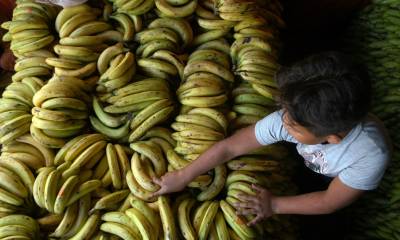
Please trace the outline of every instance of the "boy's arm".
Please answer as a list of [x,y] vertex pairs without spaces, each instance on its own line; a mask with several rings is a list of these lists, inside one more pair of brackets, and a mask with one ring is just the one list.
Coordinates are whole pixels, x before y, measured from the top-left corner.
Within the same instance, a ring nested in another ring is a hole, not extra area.
[[154,179],[154,182],[161,186],[160,190],[154,194],[156,195],[164,194],[166,193],[179,191],[181,190],[196,177],[235,157],[246,153],[261,146],[261,145],[257,140],[255,136],[255,125],[251,125],[238,131],[231,136],[215,144],[205,152],[197,159],[195,161],[184,168],[174,172],[170,172],[158,179]]
[[309,193],[295,196],[283,197],[273,197],[271,202],[271,206],[274,213],[279,214],[305,214],[309,215],[318,214],[328,214],[347,206],[353,202],[359,197],[361,196],[364,191],[352,188],[342,183],[340,179],[337,176],[330,184],[327,190],[323,191]]

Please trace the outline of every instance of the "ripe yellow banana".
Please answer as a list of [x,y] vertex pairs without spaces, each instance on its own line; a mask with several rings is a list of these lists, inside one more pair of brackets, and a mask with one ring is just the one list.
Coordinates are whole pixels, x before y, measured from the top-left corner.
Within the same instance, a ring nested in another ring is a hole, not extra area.
[[234,77],[232,73],[227,69],[220,65],[214,62],[205,60],[201,60],[197,61],[194,61],[190,64],[186,66],[184,70],[184,74],[185,78],[197,72],[209,72],[214,74],[222,78],[227,81],[232,82],[234,81]]
[[137,182],[131,170],[130,169],[127,173],[126,178],[128,186],[131,192],[134,196],[139,198],[145,201],[154,201],[155,199],[154,195],[153,197],[153,192],[148,191],[141,187]]
[[197,194],[197,198],[200,202],[201,201],[209,200],[216,196],[222,189],[225,183],[227,175],[227,170],[225,166],[223,165],[219,165],[221,166],[218,166],[214,169],[215,173],[213,181],[207,188],[198,195]]
[[151,116],[146,120],[139,126],[134,130],[133,131],[129,137],[129,141],[132,142],[138,139],[144,135],[147,130],[151,129],[151,127],[164,121],[169,118],[170,114],[174,111],[174,106],[169,106],[171,107],[167,107],[156,113]]
[[138,210],[135,208],[131,208],[127,210],[126,209],[125,213],[137,227],[139,229],[141,236],[142,240],[154,240],[156,239],[152,232],[154,231],[151,226],[151,225],[142,212]]
[[155,4],[159,11],[160,10],[165,16],[170,17],[179,18],[183,18],[190,15],[195,12],[197,5],[197,0],[192,0],[185,4],[178,6],[171,5],[167,0],[155,0]]
[[77,185],[79,180],[78,176],[74,175],[75,176],[70,176],[62,185],[58,192],[54,205],[54,212],[57,214],[61,214],[64,210],[68,202],[70,197]]
[[234,170],[259,171],[268,171],[273,170],[279,167],[279,162],[272,160],[262,160],[256,157],[241,157],[238,159],[236,159],[229,161],[227,165],[229,169]]
[[68,37],[78,26],[88,22],[92,21],[96,19],[96,15],[95,15],[91,12],[81,12],[83,13],[78,13],[72,16],[66,21],[64,23],[61,27],[59,31],[59,34],[60,38]]
[[171,207],[169,203],[169,199],[165,196],[159,196],[158,199],[159,210],[162,224],[164,232],[164,239],[177,239],[178,234],[177,229],[177,228],[173,215]]
[[126,226],[125,225],[113,222],[105,222],[100,225],[100,230],[101,230],[108,233],[113,234],[125,240],[133,240],[137,239],[137,235],[136,235]]
[[120,190],[115,192],[114,192],[107,195],[98,200],[94,206],[90,211],[89,213],[91,213],[95,212],[99,210],[108,209],[119,203],[127,197],[129,193],[129,190]]
[[220,202],[220,207],[222,210],[224,214],[224,216],[228,224],[241,239],[254,238],[256,235],[253,229],[247,226],[246,221],[241,218],[241,217],[237,216],[233,207],[229,205],[226,201],[222,200]]
[[215,50],[209,49],[201,49],[194,51],[189,57],[189,59],[188,64],[200,60],[206,60],[211,61],[223,66],[228,69],[230,68],[230,61],[228,55],[223,52]]
[[13,172],[19,177],[24,185],[28,190],[31,194],[32,194],[34,183],[35,180],[33,175],[29,168],[24,164],[18,160],[4,159],[2,159],[1,163],[0,161],[0,166]]
[[80,25],[72,31],[69,35],[69,37],[73,37],[88,36],[95,34],[98,34],[111,29],[111,25],[105,22],[99,21],[90,21]]
[[80,230],[72,237],[71,236],[70,240],[73,240],[90,239],[92,235],[93,236],[96,231],[97,231],[99,222],[100,222],[100,215],[99,213],[95,213],[91,215],[90,216],[87,220],[82,226]]
[[57,227],[54,232],[49,235],[51,237],[61,237],[69,231],[77,217],[79,209],[78,210],[78,205],[77,203],[67,207],[62,220]]
[[196,233],[192,225],[190,217],[191,211],[196,201],[195,200],[190,198],[186,198],[179,204],[178,213],[178,220],[180,229],[182,234],[184,238],[189,240],[193,240],[197,238]]
[[106,222],[110,222],[117,223],[129,228],[130,231],[133,232],[136,237],[139,238],[141,237],[138,227],[133,222],[125,213],[118,211],[119,212],[116,211],[112,212],[108,212],[102,215],[101,219]]
[[187,21],[183,19],[167,18],[160,18],[155,20],[149,24],[148,28],[155,28],[164,27],[169,28],[173,30],[177,33],[178,33],[181,39],[184,48],[190,44],[193,40],[193,31],[190,25]]
[[133,39],[135,32],[134,33],[135,28],[134,28],[132,20],[126,14],[122,13],[117,13],[117,14],[110,16],[110,18],[116,20],[123,29],[123,40],[125,41],[129,41]]
[[221,39],[218,39],[206,42],[197,47],[197,50],[206,49],[211,49],[219,51],[224,53],[228,55],[230,54],[230,46],[227,41],[223,38],[219,38]]

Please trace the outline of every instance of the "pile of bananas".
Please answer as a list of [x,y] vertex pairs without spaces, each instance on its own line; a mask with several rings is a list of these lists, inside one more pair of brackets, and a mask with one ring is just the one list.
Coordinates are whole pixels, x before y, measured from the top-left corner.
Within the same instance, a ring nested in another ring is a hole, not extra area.
[[399,15],[400,1],[386,1],[376,0],[360,12],[350,26],[348,33],[345,37],[344,42],[344,48],[361,62],[366,65],[369,75],[372,81],[374,93],[372,103],[372,112],[378,116],[384,123],[388,130],[394,146],[394,150],[390,164],[378,188],[374,191],[368,194],[354,206],[349,209],[349,213],[354,221],[352,231],[347,238],[352,239],[384,239],[391,240],[400,238],[400,233],[399,228],[400,218],[398,214],[398,210],[400,202],[400,171],[399,126],[399,103],[400,99],[399,94],[400,85],[399,64],[397,60],[400,56],[399,45],[400,37],[397,30],[400,28]]
[[12,82],[2,94],[1,103],[1,110],[0,125],[2,130],[0,134],[0,143],[5,144],[9,143],[15,139],[29,132],[32,116],[30,113],[33,106],[32,99],[34,94],[39,91],[45,82],[40,78],[46,78],[51,75],[52,69],[45,61],[46,57],[55,56],[46,48],[54,41],[54,37],[50,32],[49,25],[53,22],[57,15],[57,8],[31,2],[24,2],[17,5],[13,12],[13,16],[12,20],[4,23],[0,26],[8,31],[3,37],[3,41],[11,41],[11,49],[17,59],[14,69],[15,73],[12,77]]
[[[235,159],[193,180],[183,192],[155,198],[152,194],[160,188],[151,179],[186,166],[215,143],[230,135],[233,131],[253,123],[274,110],[274,97],[277,93],[271,77],[279,67],[277,60],[279,49],[278,31],[283,26],[280,3],[273,1],[265,7],[262,2],[233,0],[216,2],[209,0],[117,0],[105,3],[102,9],[83,4],[61,10],[29,0],[17,1],[14,19],[2,25],[8,32],[4,38],[9,41],[18,60],[13,81],[4,92],[0,101],[0,141],[3,145],[0,157],[0,179],[0,236],[9,239],[160,239],[250,239],[269,237],[275,239],[294,239],[294,229],[290,218],[274,217],[252,229],[245,224],[254,216],[236,216],[233,205],[240,193],[254,194],[250,184],[255,183],[265,187],[277,194],[291,194],[295,189],[287,176],[286,149],[280,145],[266,147]],[[59,38],[51,35],[53,23]],[[33,15],[28,17],[21,14],[29,12],[27,8],[32,9]]]

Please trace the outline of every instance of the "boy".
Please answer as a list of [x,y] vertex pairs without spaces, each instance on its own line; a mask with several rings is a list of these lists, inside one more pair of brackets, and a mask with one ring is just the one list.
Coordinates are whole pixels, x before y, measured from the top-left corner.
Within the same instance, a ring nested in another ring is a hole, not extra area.
[[280,197],[272,195],[269,191],[258,186],[253,186],[256,196],[245,195],[240,197],[241,203],[235,206],[238,214],[255,214],[256,216],[248,225],[252,225],[275,214],[326,214],[331,213],[352,203],[365,191],[375,189],[383,175],[389,159],[389,143],[382,125],[379,121],[368,114],[370,99],[371,87],[367,76],[343,55],[331,52],[313,56],[278,72],[276,79],[281,92],[280,101],[282,109],[267,116],[255,124],[240,130],[230,137],[215,144],[191,164],[180,170],[168,173],[160,178],[153,180],[162,187],[155,195],[180,191],[197,176],[233,158],[247,153],[263,145],[271,144],[280,141],[286,141],[296,143],[299,154],[303,156],[306,166],[317,173],[333,178],[325,191],[314,192],[293,196]]

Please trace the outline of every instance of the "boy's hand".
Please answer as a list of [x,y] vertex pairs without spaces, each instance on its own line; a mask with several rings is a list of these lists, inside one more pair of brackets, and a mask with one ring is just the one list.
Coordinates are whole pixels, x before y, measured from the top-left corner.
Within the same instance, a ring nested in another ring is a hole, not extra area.
[[152,195],[157,196],[169,193],[176,192],[180,191],[184,189],[188,183],[183,179],[185,179],[182,173],[182,171],[178,170],[177,171],[169,172],[159,178],[153,178],[153,182],[159,185],[160,189]]
[[256,195],[240,195],[238,199],[242,202],[234,205],[237,209],[236,213],[239,215],[247,215],[252,214],[257,216],[246,225],[252,226],[258,222],[266,219],[273,215],[272,203],[273,195],[269,191],[254,184],[252,184],[252,188],[256,191]]

